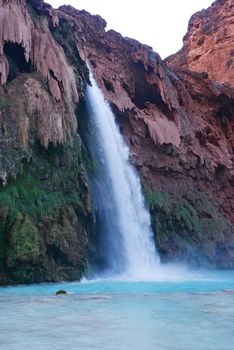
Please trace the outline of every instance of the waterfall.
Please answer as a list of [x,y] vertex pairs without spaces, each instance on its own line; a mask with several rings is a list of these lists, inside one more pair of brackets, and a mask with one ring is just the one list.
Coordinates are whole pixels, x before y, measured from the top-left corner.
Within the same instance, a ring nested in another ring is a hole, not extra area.
[[97,208],[97,225],[100,231],[99,254],[102,258],[102,263],[110,275],[118,274],[135,277],[140,277],[149,276],[155,273],[159,265],[159,257],[156,251],[153,235],[150,224],[150,216],[145,206],[140,180],[135,170],[129,160],[129,150],[123,139],[115,120],[114,114],[92,75],[90,76],[92,85],[87,87],[87,106],[91,127],[89,144],[92,144],[90,151],[95,164],[95,168],[91,183],[94,200]]

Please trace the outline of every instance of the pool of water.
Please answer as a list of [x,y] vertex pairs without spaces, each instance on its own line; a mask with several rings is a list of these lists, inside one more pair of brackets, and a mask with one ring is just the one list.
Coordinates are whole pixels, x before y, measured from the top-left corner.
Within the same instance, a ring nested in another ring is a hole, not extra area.
[[[186,350],[234,350],[234,271],[215,272],[199,273],[170,280],[165,279],[152,281],[134,281],[126,279],[102,279],[77,283],[48,284],[0,288],[0,350],[22,350],[26,349],[39,350],[74,350],[97,350]],[[70,294],[56,296],[55,292],[60,289],[65,289]]]

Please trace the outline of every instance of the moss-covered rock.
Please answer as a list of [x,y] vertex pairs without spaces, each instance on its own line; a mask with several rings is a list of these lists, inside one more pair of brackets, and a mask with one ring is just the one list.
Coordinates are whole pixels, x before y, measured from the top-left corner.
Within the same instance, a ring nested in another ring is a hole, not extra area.
[[204,191],[189,191],[178,193],[154,192],[144,185],[145,198],[151,213],[152,226],[155,236],[156,244],[163,261],[169,261],[173,260],[185,261],[191,264],[196,265],[210,264],[219,267],[232,267],[229,257],[229,253],[232,249],[233,242],[226,237],[232,237],[233,227],[225,218],[222,212],[211,196]]
[[69,279],[80,279],[88,265],[89,230],[92,225],[91,203],[83,167],[81,161],[81,148],[79,136],[73,135],[73,144],[70,143],[55,147],[51,145],[47,151],[37,143],[33,146],[32,152],[33,156],[30,160],[22,163],[21,171],[16,178],[9,181],[7,185],[0,187],[0,275],[7,276],[9,282],[26,283],[32,282],[55,281]]
[[[47,75],[42,72],[31,56],[27,64],[29,69],[18,69],[13,65],[19,49],[23,55],[23,48],[14,43],[10,43],[11,52],[4,47],[10,70],[6,84],[0,88],[0,153],[4,156],[0,156],[0,284],[11,283],[24,283],[80,279],[87,268],[90,233],[93,224],[91,202],[83,165],[84,161],[81,149],[81,139],[76,129],[76,101],[83,96],[88,78],[88,70],[86,64],[79,55],[77,47],[77,39],[71,26],[67,20],[62,20],[58,26],[52,26],[50,12],[43,7],[38,11],[38,6],[27,4],[30,16],[36,28],[44,33],[44,28],[55,37],[50,41],[60,56],[59,64],[63,63],[71,74],[75,74],[77,89],[77,98],[74,85],[71,92],[66,91],[65,84],[69,77],[62,79],[55,74],[64,73],[59,65],[53,70],[51,66]],[[58,93],[60,89],[62,98],[53,96],[54,87]],[[77,116],[83,113],[79,111]]]
[[158,191],[153,191],[146,185],[144,185],[143,188],[144,195],[149,207],[152,209],[155,207],[162,208],[165,206],[167,199],[165,193]]
[[10,231],[9,242],[9,248],[7,252],[8,260],[16,259],[14,260],[20,259],[25,261],[30,260],[37,258],[40,253],[39,233],[36,227],[32,222],[28,215],[24,216],[19,212],[16,216],[13,224]]
[[56,293],[56,295],[67,295],[68,294],[67,291],[63,290],[58,290]]

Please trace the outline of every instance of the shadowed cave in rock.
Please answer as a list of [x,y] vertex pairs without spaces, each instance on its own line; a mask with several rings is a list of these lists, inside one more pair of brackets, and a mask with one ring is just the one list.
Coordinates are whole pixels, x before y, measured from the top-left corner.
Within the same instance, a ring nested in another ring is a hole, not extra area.
[[31,60],[27,62],[25,58],[25,52],[24,48],[20,45],[16,43],[9,42],[5,42],[4,47],[4,53],[6,56],[9,64],[9,68],[8,81],[11,81],[15,79],[19,73],[29,73],[32,71],[32,67]]

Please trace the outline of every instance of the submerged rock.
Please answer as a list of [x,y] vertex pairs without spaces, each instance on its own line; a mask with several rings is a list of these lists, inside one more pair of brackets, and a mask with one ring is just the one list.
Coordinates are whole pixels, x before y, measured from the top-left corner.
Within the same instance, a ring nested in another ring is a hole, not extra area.
[[67,291],[60,289],[62,290],[57,291],[56,294],[57,295],[64,295],[68,294]]

